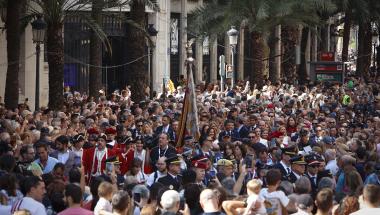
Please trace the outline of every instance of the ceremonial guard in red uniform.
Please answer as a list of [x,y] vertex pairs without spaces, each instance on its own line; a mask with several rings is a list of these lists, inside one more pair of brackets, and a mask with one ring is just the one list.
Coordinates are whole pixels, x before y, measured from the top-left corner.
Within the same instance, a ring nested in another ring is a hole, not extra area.
[[105,168],[105,160],[112,156],[116,155],[115,151],[106,147],[106,143],[107,137],[105,134],[100,134],[97,139],[97,145],[94,147],[89,148],[84,150],[83,153],[82,162],[85,172],[85,174],[87,178],[87,182],[90,182],[91,178],[94,177],[100,176],[104,172]]

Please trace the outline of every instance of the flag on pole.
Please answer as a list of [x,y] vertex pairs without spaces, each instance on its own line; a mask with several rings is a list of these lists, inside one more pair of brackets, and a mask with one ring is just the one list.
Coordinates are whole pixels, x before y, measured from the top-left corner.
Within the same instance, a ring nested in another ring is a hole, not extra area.
[[170,94],[173,94],[174,93],[176,89],[174,85],[174,84],[170,78],[167,85],[169,85],[167,87],[169,90]]
[[199,129],[198,124],[199,126],[198,114],[196,102],[196,98],[194,81],[193,76],[192,65],[191,63],[188,67],[188,77],[183,106],[180,122],[178,136],[177,147],[182,147],[184,142],[184,139],[186,135],[191,135],[196,140],[198,140],[200,136]]

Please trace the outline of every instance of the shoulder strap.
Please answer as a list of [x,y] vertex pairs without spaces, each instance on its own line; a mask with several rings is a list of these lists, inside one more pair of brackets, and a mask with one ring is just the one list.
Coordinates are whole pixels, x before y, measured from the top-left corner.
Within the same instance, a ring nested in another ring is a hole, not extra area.
[[155,183],[158,177],[158,174],[156,170],[154,173],[154,178],[153,183]]
[[21,200],[16,201],[13,205],[11,209],[11,213],[13,214],[14,212],[19,210],[21,205],[23,201],[23,199],[19,199]]

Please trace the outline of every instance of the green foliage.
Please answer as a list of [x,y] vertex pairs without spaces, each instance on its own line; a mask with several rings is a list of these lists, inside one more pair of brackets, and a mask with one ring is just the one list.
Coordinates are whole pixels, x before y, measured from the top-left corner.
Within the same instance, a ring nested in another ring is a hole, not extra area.
[[282,24],[297,26],[299,25],[306,26],[315,26],[321,24],[324,16],[329,16],[335,12],[337,8],[331,0],[214,0],[207,3],[203,6],[195,9],[189,17],[189,28],[194,30],[199,36],[205,33],[212,34],[224,33],[232,25],[239,26],[243,23],[251,31],[259,32],[263,34],[267,33],[277,25]]

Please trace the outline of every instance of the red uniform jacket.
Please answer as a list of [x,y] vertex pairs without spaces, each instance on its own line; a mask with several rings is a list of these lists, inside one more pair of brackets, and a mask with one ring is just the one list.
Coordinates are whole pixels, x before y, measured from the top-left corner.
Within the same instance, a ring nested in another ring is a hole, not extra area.
[[[92,175],[93,175],[97,172],[98,166],[98,160],[95,154],[95,152],[97,148],[95,147],[91,147],[93,148],[84,149],[83,152],[82,160],[82,164],[84,168],[85,174],[87,176],[87,180],[88,182]],[[101,170],[100,174],[102,174],[105,169],[106,164],[105,160],[110,157],[116,155],[115,151],[111,149],[104,149],[108,151],[107,152],[103,157],[101,163]]]

